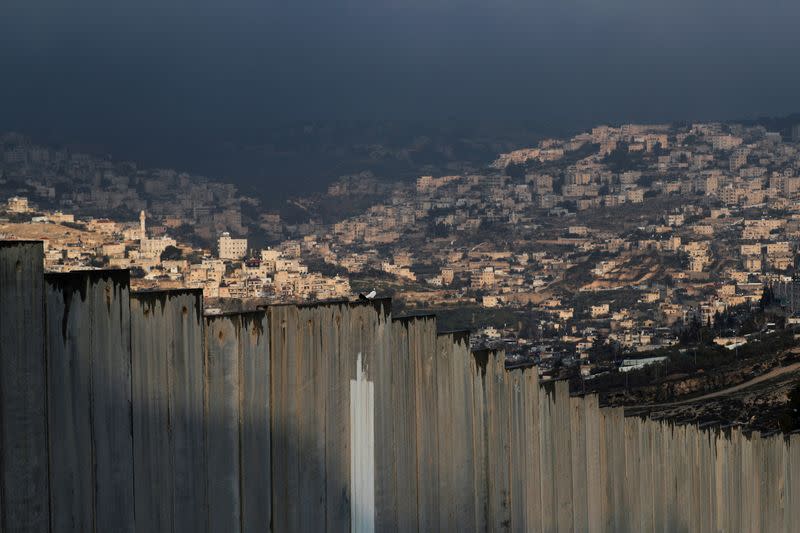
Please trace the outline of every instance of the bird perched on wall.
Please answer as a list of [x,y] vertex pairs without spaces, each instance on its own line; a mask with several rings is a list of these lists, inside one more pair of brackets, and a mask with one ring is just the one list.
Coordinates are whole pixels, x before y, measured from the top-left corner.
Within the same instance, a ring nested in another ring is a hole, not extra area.
[[367,301],[371,300],[375,298],[377,294],[375,289],[372,290],[372,291],[365,295],[363,293],[359,293],[359,300],[362,301]]

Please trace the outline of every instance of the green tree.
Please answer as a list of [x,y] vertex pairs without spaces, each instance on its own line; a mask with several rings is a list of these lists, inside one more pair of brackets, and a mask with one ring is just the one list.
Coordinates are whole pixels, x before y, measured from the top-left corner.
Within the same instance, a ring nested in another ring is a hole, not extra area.
[[774,303],[775,299],[774,292],[771,287],[765,287],[762,294],[759,304],[761,309],[765,309]]
[[100,268],[104,267],[108,264],[109,260],[109,256],[94,256],[89,262],[89,266]]
[[514,178],[521,179],[525,177],[526,168],[524,164],[514,163],[510,163],[505,169],[505,173],[506,175]]
[[194,251],[190,253],[189,253],[186,257],[190,264],[201,264],[203,259],[203,255],[198,252]]
[[800,381],[792,387],[787,396],[786,412],[780,418],[779,423],[782,431],[786,432],[793,431],[800,428]]
[[181,249],[174,246],[167,246],[160,256],[161,261],[172,260],[179,260],[183,258],[183,253]]

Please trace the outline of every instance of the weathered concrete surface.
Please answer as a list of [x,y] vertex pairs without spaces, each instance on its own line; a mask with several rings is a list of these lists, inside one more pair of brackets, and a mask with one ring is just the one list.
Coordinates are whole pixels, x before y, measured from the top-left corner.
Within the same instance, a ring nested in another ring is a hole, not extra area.
[[47,531],[49,527],[49,496],[46,383],[43,263],[43,248],[41,242],[0,242],[0,531]]
[[621,409],[599,407],[596,396],[570,397],[566,382],[540,384],[536,368],[507,370],[502,352],[469,352],[466,333],[437,334],[434,316],[392,319],[389,301],[272,307],[263,312],[203,318],[200,293],[187,291],[128,294],[127,273],[83,272],[42,277],[40,246],[0,245],[0,430],[0,464],[2,529],[69,531],[337,531],[411,530],[432,531],[796,531],[800,518],[800,436],[744,434],[737,428],[707,428],[624,416]]
[[242,531],[246,533],[264,531],[272,520],[270,433],[270,367],[271,363],[268,322],[265,312],[241,315],[242,324],[240,332],[241,404],[240,443],[240,461],[242,465],[241,494],[241,510]]
[[511,428],[510,411],[511,375],[505,371],[505,357],[503,353],[493,351],[489,353],[485,383],[487,401],[486,405],[487,451],[488,519],[489,530],[511,530],[511,517],[512,513],[510,489]]
[[205,360],[203,346],[202,291],[135,292],[131,298],[131,327],[133,406],[133,432],[137,531],[202,531],[206,529],[208,513],[204,416],[205,378]]
[[51,510],[53,528],[59,531],[86,531],[94,528],[94,478],[91,466],[94,460],[91,412],[92,390],[91,368],[92,344],[88,329],[91,319],[91,312],[85,304],[85,285],[70,290],[56,285],[48,284],[47,303],[48,398],[49,402],[50,466],[50,480],[52,501]]
[[269,418],[270,408],[269,388],[271,367],[268,324],[265,311],[212,317],[206,318],[206,443],[210,531],[260,531],[266,529],[272,518],[271,491],[271,461],[269,453],[271,438]]
[[476,518],[473,510],[476,506],[475,493],[476,480],[474,475],[476,454],[472,437],[474,425],[473,378],[474,374],[471,368],[472,358],[469,351],[469,340],[467,332],[455,332],[439,336],[440,352],[447,363],[450,391],[448,405],[449,409],[444,410],[444,416],[449,418],[451,432],[449,445],[440,440],[440,455],[449,458],[446,464],[451,473],[448,477],[452,494],[448,508],[449,516],[439,516],[444,530],[450,528],[461,531],[476,530]]
[[540,469],[541,525],[542,531],[550,532],[557,531],[558,525],[558,514],[555,510],[557,505],[556,470],[556,449],[553,430],[555,411],[555,383],[548,383],[539,389],[539,415]]
[[207,388],[206,397],[207,465],[209,508],[209,527],[211,531],[240,531],[241,525],[239,441],[240,394],[237,321],[231,316],[217,316],[206,319],[206,370]]
[[50,446],[50,483],[53,488],[52,519],[55,529],[81,531],[88,527],[105,531],[134,531],[134,477],[132,412],[129,280],[128,271],[103,271],[85,271],[45,275],[46,288],[49,432]]
[[133,407],[135,460],[137,465],[136,488],[136,525],[138,531],[264,531],[271,522],[270,407],[269,389],[270,375],[269,335],[266,312],[227,315],[202,319],[202,294],[198,291],[138,292],[132,297]]
[[415,365],[416,385],[414,389],[416,428],[414,437],[416,441],[418,484],[417,504],[418,508],[417,523],[419,529],[423,531],[433,531],[439,528],[440,493],[439,468],[438,423],[439,419],[437,382],[436,325],[435,319],[425,318],[414,323],[414,344],[411,354]]
[[[405,444],[396,448],[395,463],[396,473],[394,490],[397,497],[397,528],[402,531],[414,530],[417,526],[417,496],[418,492],[416,418],[416,396],[415,349],[419,342],[419,334],[421,319],[394,319],[391,324],[393,352],[391,358],[393,383],[406,383],[412,392],[396,386],[391,387],[391,403],[395,408],[395,413],[391,420],[397,438],[402,440]],[[413,436],[415,438],[401,438],[406,435]]]
[[[389,355],[392,333],[388,302],[380,300],[369,303],[271,307],[269,312],[272,364],[272,419],[273,509],[282,509],[274,513],[273,526],[274,530],[307,531],[359,529],[382,529],[381,524],[397,524],[398,502],[395,448],[382,445],[389,439],[395,439],[392,421],[392,360]],[[362,447],[365,461],[352,461],[352,438]],[[365,509],[374,509],[371,523],[364,515]],[[374,494],[367,494],[361,488],[374,486]],[[370,386],[374,403],[366,402]],[[308,512],[309,506],[325,512]],[[351,397],[352,382],[357,384]],[[354,491],[356,480],[359,490]]]

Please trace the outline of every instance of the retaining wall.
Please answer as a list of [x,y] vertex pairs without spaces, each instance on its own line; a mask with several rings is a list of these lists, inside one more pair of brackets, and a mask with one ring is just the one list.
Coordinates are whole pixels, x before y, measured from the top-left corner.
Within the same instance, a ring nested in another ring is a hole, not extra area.
[[800,435],[746,435],[736,428],[706,428],[625,416],[620,408],[600,408],[596,396],[570,397],[566,382],[540,384],[535,368],[506,370],[502,352],[470,352],[466,333],[437,334],[435,316],[392,318],[390,301],[273,306],[261,312],[204,317],[200,291],[131,292],[126,271],[93,271],[43,275],[41,243],[1,242],[0,253],[0,531],[500,531],[794,531],[800,519]]

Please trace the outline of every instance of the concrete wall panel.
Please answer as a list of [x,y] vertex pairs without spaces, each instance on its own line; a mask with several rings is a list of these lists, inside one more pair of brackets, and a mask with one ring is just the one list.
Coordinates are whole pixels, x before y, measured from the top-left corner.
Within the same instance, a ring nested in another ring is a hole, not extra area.
[[[666,515],[663,532],[679,530],[681,522],[679,515],[680,506],[679,501],[679,494],[683,492],[669,476],[665,476],[663,484]],[[673,476],[679,472],[680,465],[679,461],[683,459],[683,451],[680,447],[684,444],[680,441],[681,431],[671,423],[665,423],[663,432],[667,438],[667,447],[665,451],[663,461],[668,465]]]
[[92,368],[92,411],[93,419],[96,485],[95,503],[96,529],[102,531],[132,531],[134,527],[134,489],[131,410],[131,373],[129,275],[127,271],[102,271],[89,292],[93,313],[91,330],[93,347]]
[[448,333],[438,337],[437,341],[439,358],[437,362],[439,374],[439,442],[440,472],[439,476],[440,488],[440,527],[444,530],[475,530],[474,502],[474,458],[473,441],[464,437],[473,434],[473,401],[472,397],[473,379],[470,364],[468,338],[465,333]]
[[0,530],[48,531],[49,525],[49,504],[47,418],[43,265],[43,248],[41,242],[0,241]]
[[452,369],[453,365],[453,345],[452,336],[442,335],[436,338],[436,379],[435,392],[437,396],[436,407],[436,412],[438,472],[438,497],[439,501],[438,518],[438,531],[445,531],[456,528],[456,504],[460,488],[455,481],[455,468],[454,459],[456,442],[455,423],[456,413],[454,407],[459,404],[456,395]]
[[349,309],[345,306],[334,305],[328,309],[323,323],[321,348],[323,357],[322,364],[327,370],[322,385],[327,394],[325,400],[325,420],[326,446],[324,459],[326,472],[325,499],[327,511],[326,516],[326,530],[331,531],[343,531],[350,528],[351,503],[350,486],[351,453],[349,448],[350,428],[350,404],[349,387],[342,386],[349,383],[357,363],[346,357],[337,357],[341,350],[350,344],[350,330],[341,324],[349,319]]
[[136,464],[135,489],[136,521],[137,531],[171,531],[174,520],[174,486],[175,475],[170,430],[170,409],[171,341],[175,333],[174,317],[167,316],[167,300],[148,299],[146,294],[142,298],[132,297],[131,303],[132,390],[134,459]]
[[540,465],[541,487],[540,491],[541,507],[541,528],[543,532],[553,532],[558,530],[556,467],[556,446],[554,434],[556,393],[554,382],[548,382],[539,390],[539,398],[540,428],[539,432],[540,452]]
[[416,331],[413,354],[415,363],[416,387],[416,436],[418,484],[418,528],[422,531],[433,531],[439,528],[439,511],[440,507],[439,492],[438,402],[437,379],[436,329],[435,320],[425,320]]
[[[391,400],[396,409],[396,414],[393,419],[398,444],[396,448],[395,466],[396,464],[395,490],[397,497],[397,529],[401,531],[414,530],[417,525],[417,495],[416,408],[415,397],[416,381],[414,371],[415,366],[411,352],[413,331],[418,327],[417,319],[395,319],[392,323],[392,337],[393,351],[391,355],[392,379]],[[404,384],[408,387],[399,386]]]
[[[271,404],[272,408],[271,425],[272,444],[271,449],[271,463],[273,467],[272,508],[284,510],[273,515],[273,530],[278,531],[289,531],[297,528],[299,508],[291,503],[299,501],[299,467],[300,455],[298,449],[296,392],[299,387],[297,380],[297,345],[298,309],[293,306],[279,306],[269,308],[270,337],[272,358],[271,387]],[[349,490],[344,496],[349,503]],[[349,433],[349,426],[345,425],[345,430]],[[349,528],[349,518],[345,526]]]
[[610,530],[622,532],[626,530],[626,524],[629,517],[629,511],[626,507],[625,496],[624,498],[626,463],[624,429],[624,414],[621,408],[606,409],[607,419],[607,429],[609,464],[609,503],[612,522]]
[[557,527],[559,532],[574,531],[572,504],[573,499],[572,488],[572,444],[571,440],[569,388],[567,381],[557,381],[555,385],[554,425],[553,429],[555,453],[556,511],[558,520]]
[[202,291],[181,291],[151,292],[134,293],[131,297],[131,318],[133,435],[135,475],[136,523],[137,531],[208,531],[208,513],[204,403],[205,393],[205,356],[203,344]]
[[[59,283],[46,283],[48,378],[48,400],[50,455],[51,520],[53,528],[58,531],[86,531],[94,528],[94,475],[91,466],[94,462],[91,411],[92,376],[91,372],[92,346],[88,329],[91,322],[91,309],[86,301],[87,279],[75,278],[75,284]],[[59,276],[56,280],[63,281],[65,277]]]
[[597,505],[600,518],[599,524],[597,528],[600,531],[612,531],[613,521],[613,516],[611,512],[611,503],[613,495],[610,481],[611,471],[611,455],[609,452],[611,435],[614,431],[607,422],[609,418],[610,409],[598,409],[598,477],[599,475],[597,490],[589,493],[598,501]]
[[205,428],[206,360],[204,348],[202,294],[199,290],[171,295],[167,317],[172,317],[175,323],[172,351],[170,402],[170,421],[172,440],[172,463],[175,475],[173,500],[174,504],[174,531],[205,531],[208,523],[208,507]]
[[376,490],[375,483],[375,384],[367,379],[366,372],[359,356],[357,363],[359,370],[355,380],[350,381],[351,456],[351,480],[352,486],[351,531],[358,533],[375,531],[376,510],[375,505]]
[[570,419],[569,423],[572,476],[572,503],[573,529],[579,531],[587,531],[589,527],[588,514],[588,493],[586,451],[587,447],[585,413],[585,398],[581,397],[569,398]]
[[587,525],[587,531],[592,532],[602,531],[603,525],[603,509],[602,502],[604,490],[602,485],[601,462],[601,449],[602,443],[600,431],[601,417],[597,395],[591,395],[584,398],[585,450],[586,472]]
[[491,351],[488,358],[487,385],[487,397],[488,403],[487,414],[488,442],[487,446],[488,456],[488,490],[489,529],[496,531],[511,529],[511,493],[510,478],[511,436],[510,401],[512,388],[510,375],[505,369],[505,353]]
[[526,507],[528,498],[526,481],[529,474],[527,466],[527,459],[530,452],[525,441],[526,434],[525,427],[527,422],[525,418],[525,393],[524,386],[525,378],[523,369],[510,370],[507,375],[509,382],[509,444],[510,448],[509,471],[509,504],[511,512],[511,530],[527,530],[532,528],[527,523]]
[[[325,506],[325,412],[326,390],[324,385],[326,367],[323,363],[323,354],[321,350],[322,327],[330,327],[330,318],[321,307],[303,307],[298,310],[296,328],[296,370],[297,388],[294,392],[296,409],[296,446],[300,453],[297,468],[298,490],[303,500],[314,506]],[[303,531],[323,530],[325,526],[325,517],[323,513],[300,512],[298,516],[297,526]],[[364,402],[369,401],[366,392],[360,396]],[[351,438],[352,450],[357,446]],[[357,366],[356,362],[351,362],[353,369]]]
[[655,498],[654,481],[654,454],[653,431],[655,431],[657,426],[642,419],[637,419],[640,427],[639,447],[641,458],[640,466],[641,468],[641,496],[642,514],[641,531],[651,533],[655,531],[654,512]]
[[[73,510],[66,509],[60,500],[53,503],[55,522],[70,529],[82,527],[90,520],[97,530],[132,531],[134,527],[134,500],[133,449],[129,275],[127,271],[87,271],[64,274],[51,274],[46,277],[48,305],[48,357],[54,362],[50,372],[52,385],[49,403],[52,407],[50,443],[58,448],[62,438],[71,443],[61,450],[56,450],[51,458],[51,484],[56,487],[57,494],[74,491],[72,498],[76,506]],[[90,480],[85,472],[78,474],[69,471],[75,467],[89,471]],[[69,427],[62,415],[75,422],[75,427]],[[75,450],[88,444],[89,453]],[[57,405],[64,401],[74,401],[72,405]],[[91,494],[86,493],[87,485],[91,485]],[[86,515],[91,504],[91,517]]]
[[474,513],[475,531],[489,531],[488,503],[489,499],[488,468],[488,427],[486,418],[487,414],[487,395],[488,367],[489,351],[479,351],[472,354],[470,365],[470,373],[473,378],[472,395],[473,433],[471,438],[473,453]]
[[663,530],[663,525],[666,521],[665,490],[665,485],[664,481],[667,474],[666,465],[664,460],[665,454],[665,435],[668,435],[668,428],[666,428],[659,422],[649,423],[652,442],[651,464],[652,474],[653,527],[653,531],[660,532]]
[[525,406],[523,410],[524,422],[525,468],[526,466],[524,507],[525,519],[525,527],[529,530],[539,530],[541,526],[541,518],[543,511],[541,504],[541,482],[539,429],[540,425],[539,416],[539,383],[538,370],[534,368],[525,369],[523,382]]
[[240,394],[240,372],[239,337],[242,333],[241,317],[237,315],[212,317],[206,318],[206,378],[207,382],[206,403],[207,466],[210,531],[225,531],[233,533],[241,530],[241,475],[239,422],[241,415]]
[[[240,336],[240,404],[241,414],[240,437],[241,489],[241,517],[242,529],[244,533],[265,531],[269,528],[272,516],[271,500],[270,415],[270,354],[269,329],[266,314],[262,312],[242,314],[242,330]],[[323,493],[325,483],[320,483]],[[324,416],[324,409],[318,416]]]

